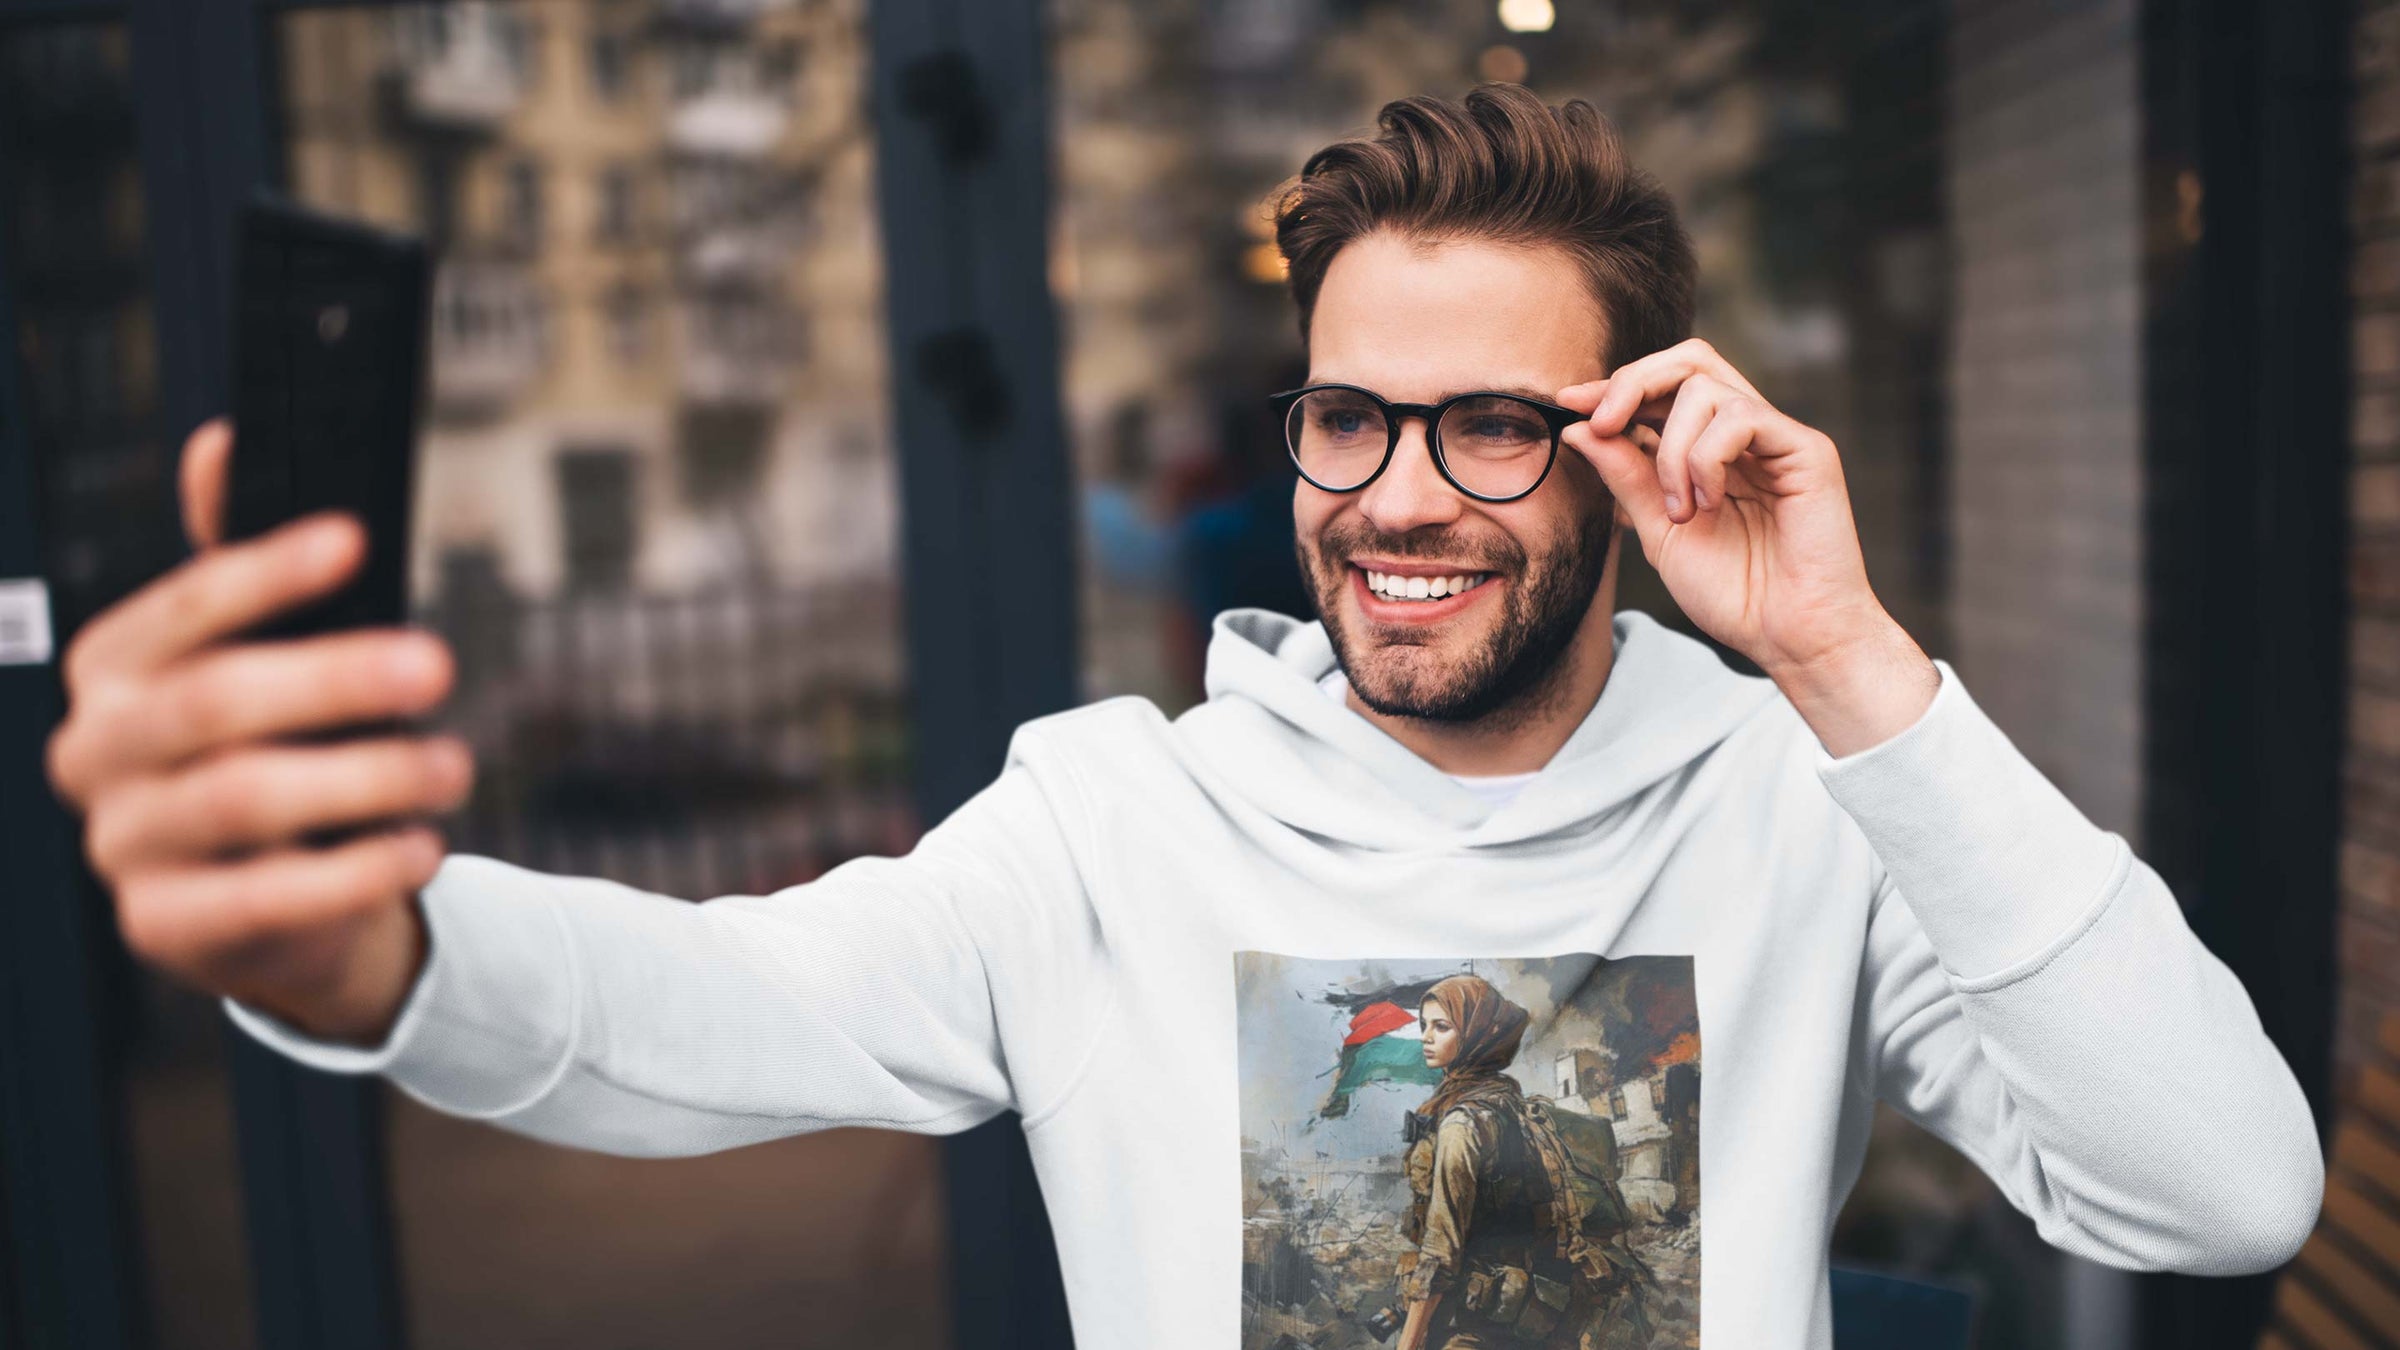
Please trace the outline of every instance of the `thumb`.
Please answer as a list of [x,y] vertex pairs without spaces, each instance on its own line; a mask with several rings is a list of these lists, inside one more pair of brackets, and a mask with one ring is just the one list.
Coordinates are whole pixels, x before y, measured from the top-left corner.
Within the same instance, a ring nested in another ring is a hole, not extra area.
[[1664,501],[1664,493],[1654,463],[1632,439],[1624,435],[1600,435],[1588,421],[1567,426],[1562,439],[1591,463],[1614,498],[1632,522],[1646,556],[1655,559],[1670,523]]
[[180,463],[179,488],[183,524],[187,539],[194,551],[205,550],[221,542],[228,469],[233,447],[233,429],[227,418],[219,417],[206,422],[192,432],[185,443]]

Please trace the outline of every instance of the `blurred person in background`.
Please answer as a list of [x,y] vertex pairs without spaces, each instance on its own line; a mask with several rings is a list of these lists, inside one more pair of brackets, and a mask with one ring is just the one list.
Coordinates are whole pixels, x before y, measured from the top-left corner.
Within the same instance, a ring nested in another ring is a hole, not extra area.
[[[1222,449],[1211,465],[1218,477],[1212,482],[1179,484],[1183,508],[1172,524],[1173,557],[1184,637],[1175,646],[1192,688],[1202,684],[1208,631],[1215,615],[1236,608],[1258,608],[1286,614],[1306,613],[1310,600],[1292,563],[1294,548],[1291,502],[1293,476],[1282,424],[1262,397],[1230,400],[1221,412]],[[1305,366],[1289,367],[1259,389],[1283,389],[1305,379]]]
[[[1239,953],[1478,958],[1529,953],[1688,953],[1707,1058],[1699,1172],[1716,1204],[1695,1306],[1660,1310],[1654,1344],[1827,1346],[1826,1231],[1859,1166],[1878,1098],[1955,1144],[2060,1248],[2119,1267],[2225,1275],[2282,1264],[2314,1224],[2325,1174],[2309,1109],[2236,979],[2194,937],[2158,874],[2062,796],[1886,612],[1869,587],[1834,443],[1777,410],[1690,329],[1695,262],[1673,206],[1587,104],[1548,107],[1518,86],[1483,86],[1461,102],[1407,98],[1384,109],[1378,133],[1311,156],[1276,220],[1310,360],[1305,383],[1280,395],[1295,550],[1316,622],[1257,608],[1217,614],[1207,655],[1208,701],[1171,722],[1145,699],[1117,698],[1025,724],[999,777],[899,858],[858,858],[805,885],[686,906],[618,884],[451,853],[423,817],[459,803],[473,768],[454,738],[298,744],[296,735],[427,710],[448,690],[450,655],[429,635],[369,630],[274,644],[238,640],[244,629],[339,586],[360,563],[355,523],[317,518],[232,545],[218,539],[230,429],[208,426],[185,447],[183,497],[197,557],[86,626],[64,660],[72,706],[47,763],[141,957],[217,995],[247,1033],[319,1069],[384,1075],[424,1102],[546,1140],[633,1155],[691,1154],[846,1123],[940,1133],[1020,1110],[1057,1235],[1077,1336],[1087,1346],[1268,1344],[1269,1313],[1329,1339],[1399,1278],[1392,1270],[1301,1308],[1269,1307],[1245,1263],[1235,1181],[1250,1074],[1233,975]],[[1525,1288],[1521,1269],[1412,1271],[1408,1336],[1453,1346],[1549,1343],[1496,1291]],[[1694,624],[1766,673],[1752,678],[1613,599],[1626,529]]]
[[1110,419],[1106,459],[1101,472],[1086,481],[1083,491],[1083,512],[1087,546],[1091,549],[1100,577],[1108,584],[1135,590],[1154,590],[1165,581],[1170,550],[1165,531],[1143,489],[1151,477],[1150,409],[1139,401],[1123,404]]

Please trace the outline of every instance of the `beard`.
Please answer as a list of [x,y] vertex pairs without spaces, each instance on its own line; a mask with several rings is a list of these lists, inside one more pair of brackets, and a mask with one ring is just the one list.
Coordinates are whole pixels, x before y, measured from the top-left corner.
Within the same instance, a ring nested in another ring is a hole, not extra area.
[[[1603,575],[1615,527],[1613,504],[1604,500],[1574,535],[1536,556],[1507,536],[1486,547],[1471,547],[1443,536],[1385,536],[1367,528],[1331,528],[1319,536],[1315,549],[1305,539],[1298,544],[1300,567],[1346,678],[1362,703],[1379,714],[1448,723],[1511,722],[1533,714],[1556,684],[1563,658],[1590,610]],[[1471,651],[1442,670],[1383,672],[1368,660],[1374,653],[1423,644],[1410,629],[1354,635],[1344,625],[1342,599],[1350,584],[1348,558],[1365,554],[1463,561],[1508,582],[1499,595],[1502,608],[1496,624]]]

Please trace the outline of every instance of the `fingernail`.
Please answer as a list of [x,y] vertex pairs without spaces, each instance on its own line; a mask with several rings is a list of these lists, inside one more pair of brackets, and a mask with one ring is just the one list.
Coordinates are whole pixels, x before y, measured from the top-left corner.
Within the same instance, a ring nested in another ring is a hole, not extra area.
[[1696,508],[1705,509],[1708,501],[1704,487],[1696,484],[1693,491],[1694,504]]
[[1683,507],[1679,496],[1672,493],[1665,494],[1664,502],[1666,509],[1670,515],[1679,513]]

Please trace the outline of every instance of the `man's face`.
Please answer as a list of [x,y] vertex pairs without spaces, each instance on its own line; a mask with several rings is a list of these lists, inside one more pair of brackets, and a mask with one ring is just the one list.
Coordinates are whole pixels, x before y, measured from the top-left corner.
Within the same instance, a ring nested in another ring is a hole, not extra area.
[[[1381,714],[1471,723],[1524,705],[1544,690],[1608,576],[1615,505],[1584,457],[1562,444],[1548,478],[1529,496],[1495,505],[1464,496],[1444,480],[1432,459],[1423,420],[1405,421],[1391,463],[1371,484],[1355,493],[1328,493],[1300,479],[1293,504],[1300,567],[1347,677],[1363,703]],[[1459,242],[1429,244],[1379,232],[1343,248],[1326,272],[1311,325],[1309,381],[1355,384],[1396,402],[1435,403],[1472,389],[1524,393],[1548,401],[1565,386],[1605,376],[1603,323],[1573,262],[1560,250]],[[1469,578],[1469,589],[1437,599],[1394,599],[1370,588],[1369,575]]]

